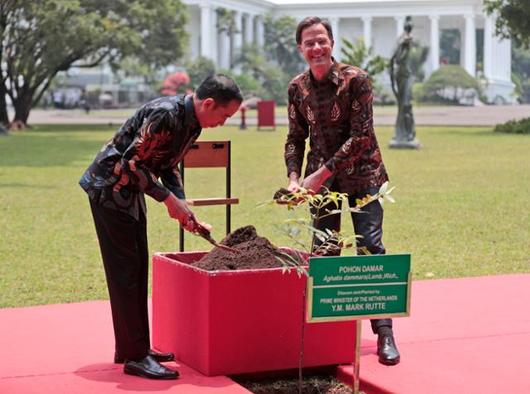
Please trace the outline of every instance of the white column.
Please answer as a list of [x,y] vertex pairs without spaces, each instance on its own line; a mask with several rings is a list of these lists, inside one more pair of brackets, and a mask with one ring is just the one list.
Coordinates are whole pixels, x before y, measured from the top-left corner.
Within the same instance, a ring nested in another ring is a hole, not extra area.
[[336,60],[339,60],[341,56],[341,40],[340,36],[339,23],[340,19],[336,17],[332,18],[329,18],[329,22],[330,22],[333,34],[334,40],[334,42],[333,55]]
[[245,30],[244,42],[245,44],[250,45],[253,43],[254,33],[253,25],[252,20],[253,17],[249,14],[245,14],[243,22],[244,22],[244,32]]
[[363,36],[365,45],[368,49],[372,47],[372,17],[364,17],[362,18],[363,24]]
[[219,38],[219,67],[223,69],[229,69],[230,67],[229,55],[230,51],[230,40],[229,36],[226,31],[221,31]]
[[263,47],[264,43],[264,28],[263,17],[261,16],[257,16],[256,19],[256,43],[259,47]]
[[475,18],[473,14],[468,14],[464,16],[465,20],[465,40],[464,67],[470,75],[475,76],[476,74],[476,47]]
[[437,70],[440,66],[439,61],[439,50],[440,46],[439,31],[439,15],[429,15],[430,23],[430,55],[431,71],[433,72]]
[[215,8],[212,8],[211,19],[211,29],[210,38],[211,42],[210,46],[211,50],[211,53],[209,57],[213,60],[216,66],[219,66],[219,48],[218,48],[220,44],[219,39],[219,34],[217,28],[218,15]]
[[491,79],[493,77],[492,60],[493,53],[492,48],[494,31],[493,27],[494,23],[492,17],[485,15],[484,30],[484,75],[487,79]]
[[234,54],[236,55],[240,50],[242,46],[243,42],[243,31],[242,14],[240,11],[236,11],[234,15],[236,28],[237,31],[234,34],[233,40],[234,46]]
[[396,37],[398,37],[404,32],[404,28],[405,18],[404,16],[396,16],[394,18],[396,22]]
[[215,60],[212,53],[212,38],[213,34],[210,26],[214,26],[212,19],[212,9],[210,5],[203,2],[200,6],[200,15],[201,13],[200,22],[200,30],[201,34],[200,41],[200,55],[211,59]]

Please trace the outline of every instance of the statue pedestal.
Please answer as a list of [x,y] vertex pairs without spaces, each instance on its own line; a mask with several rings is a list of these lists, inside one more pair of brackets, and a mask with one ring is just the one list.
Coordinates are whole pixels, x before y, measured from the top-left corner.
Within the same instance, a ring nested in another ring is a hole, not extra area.
[[389,144],[389,148],[394,149],[418,149],[422,146],[421,145],[418,139],[414,138],[413,140],[397,140],[394,138],[392,138]]

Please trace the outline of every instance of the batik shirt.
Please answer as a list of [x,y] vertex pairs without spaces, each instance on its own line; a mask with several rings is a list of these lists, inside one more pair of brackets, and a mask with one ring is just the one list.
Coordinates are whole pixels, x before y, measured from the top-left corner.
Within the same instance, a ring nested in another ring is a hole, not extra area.
[[351,194],[381,185],[388,179],[374,131],[372,102],[373,98],[371,82],[367,73],[359,68],[334,61],[329,73],[323,81],[316,81],[309,70],[294,78],[288,88],[289,102],[288,110],[289,128],[284,154],[288,177],[291,172],[301,175],[307,137],[310,137],[305,176],[310,175],[324,165],[333,173],[325,185],[338,191]]
[[[79,183],[92,200],[105,207],[123,212],[138,220],[141,212],[145,213],[144,193],[160,202],[166,199],[171,192],[180,198],[185,198],[178,164],[202,131],[195,115],[192,96],[180,96],[165,97],[154,100],[139,108],[135,114],[127,120],[112,139],[105,144],[81,178]],[[118,190],[114,190],[116,184],[125,173],[129,180]]]

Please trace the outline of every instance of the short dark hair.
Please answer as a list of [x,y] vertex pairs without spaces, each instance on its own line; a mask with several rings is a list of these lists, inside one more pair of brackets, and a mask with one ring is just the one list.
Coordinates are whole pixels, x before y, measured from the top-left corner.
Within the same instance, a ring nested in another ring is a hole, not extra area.
[[201,100],[208,98],[213,98],[217,104],[226,105],[235,100],[242,103],[243,98],[239,87],[233,79],[223,74],[215,74],[209,76],[200,84],[195,93],[197,98]]
[[325,28],[327,32],[330,39],[333,40],[333,35],[332,28],[329,22],[313,15],[312,17],[306,17],[298,24],[296,32],[296,41],[299,46],[301,43],[301,37],[303,30],[307,28],[316,24],[322,24]]

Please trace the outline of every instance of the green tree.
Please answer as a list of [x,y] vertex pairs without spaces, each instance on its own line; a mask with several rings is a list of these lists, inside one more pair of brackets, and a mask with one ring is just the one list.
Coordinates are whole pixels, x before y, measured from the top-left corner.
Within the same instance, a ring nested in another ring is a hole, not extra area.
[[201,56],[192,61],[188,61],[185,67],[188,74],[190,78],[190,84],[193,89],[196,89],[203,80],[207,77],[211,75],[215,74],[216,70],[215,64],[211,59],[207,58]]
[[220,70],[220,72],[234,79],[243,94],[245,99],[254,97],[265,98],[270,96],[264,89],[261,81],[256,79],[254,76],[247,72],[241,72],[237,73],[233,70]]
[[304,69],[305,64],[297,48],[296,35],[297,22],[293,17],[287,16],[283,16],[279,18],[274,18],[271,14],[267,14],[264,21],[265,41],[265,50],[270,60],[276,61],[281,68],[289,75],[293,77]]
[[341,61],[348,64],[358,67],[368,72],[369,76],[373,83],[374,91],[379,98],[384,96],[383,101],[387,98],[383,92],[383,86],[377,81],[376,77],[387,69],[388,60],[378,55],[374,55],[373,48],[367,47],[363,39],[357,39],[355,44],[344,38],[342,38],[342,45],[341,50],[342,56]]
[[9,123],[5,106],[5,93],[12,100],[15,111],[14,121],[25,125],[31,109],[40,99],[58,72],[68,70],[71,66],[92,67],[107,61],[115,65],[124,58],[131,56],[154,68],[170,64],[182,56],[187,37],[184,27],[187,20],[186,7],[178,0],[70,0],[44,0],[36,2],[12,0],[1,0],[0,5],[0,30],[2,37],[0,48],[0,122]]
[[524,48],[516,39],[512,48],[512,79],[516,86],[516,92],[520,100],[526,103],[530,102],[530,49]]
[[530,2],[527,0],[487,0],[485,3],[485,9],[490,14],[496,13],[498,17],[496,20],[496,30],[499,35],[503,37],[510,37],[516,39],[527,48],[530,47]]
[[287,100],[287,91],[286,87],[291,77],[278,67],[267,62],[265,57],[260,48],[254,45],[245,45],[242,49],[241,53],[236,62],[241,66],[241,72],[249,75],[259,82],[261,86],[258,93],[262,98],[275,100],[277,104],[285,104]]
[[374,80],[376,76],[386,70],[388,62],[388,60],[378,55],[374,55],[373,48],[366,46],[364,40],[358,38],[355,44],[344,38],[342,38],[342,47],[341,49],[342,57],[341,61],[348,64],[361,68],[367,72],[372,80]]

